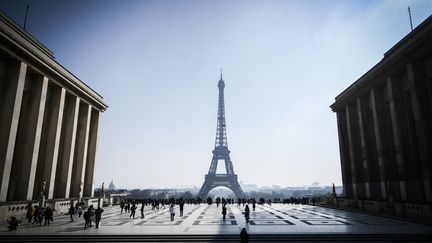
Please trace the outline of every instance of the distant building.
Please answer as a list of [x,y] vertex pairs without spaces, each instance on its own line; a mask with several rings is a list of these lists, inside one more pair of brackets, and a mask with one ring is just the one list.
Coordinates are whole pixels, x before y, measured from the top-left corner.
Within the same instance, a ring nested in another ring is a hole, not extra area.
[[111,191],[114,191],[115,189],[115,185],[113,184],[113,180],[112,180],[109,185],[108,189]]
[[319,182],[314,182],[310,185],[313,187],[319,187]]
[[93,180],[100,114],[106,110],[107,106],[101,96],[56,61],[52,52],[27,32],[2,13],[0,13],[0,180],[1,184],[0,193],[0,218],[22,215],[28,202],[44,204],[58,211],[67,208],[71,200],[82,198],[86,200],[93,196]]
[[367,210],[386,210],[403,216],[412,217],[431,216],[432,190],[432,87],[432,15],[384,54],[384,58],[370,70],[336,97],[335,103],[331,105],[332,110],[336,112],[337,118],[344,195],[347,200],[344,203]]

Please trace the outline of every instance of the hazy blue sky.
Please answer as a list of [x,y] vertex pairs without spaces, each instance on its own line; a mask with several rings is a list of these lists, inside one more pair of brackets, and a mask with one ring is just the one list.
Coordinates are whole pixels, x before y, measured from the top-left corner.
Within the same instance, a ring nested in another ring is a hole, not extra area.
[[223,68],[224,76],[228,142],[235,171],[240,181],[262,185],[305,185],[317,181],[323,184],[341,184],[341,178],[336,117],[329,107],[337,95],[379,61],[385,52],[410,31],[407,7],[411,5],[414,27],[432,13],[432,0],[344,1],[105,1],[44,1],[0,0],[0,9],[19,23],[23,23],[26,3],[31,5],[26,29],[54,52],[57,61],[104,96],[109,108],[101,120],[100,137],[95,177],[95,186],[113,179],[116,185],[123,188],[164,187],[191,185],[201,186],[210,164],[214,143],[216,126],[219,68]]

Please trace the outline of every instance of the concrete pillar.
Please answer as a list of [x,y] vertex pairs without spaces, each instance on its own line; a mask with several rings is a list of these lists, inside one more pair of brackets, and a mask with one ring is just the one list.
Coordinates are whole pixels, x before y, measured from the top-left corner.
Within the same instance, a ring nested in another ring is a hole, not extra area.
[[357,98],[357,103],[356,101],[357,109],[357,113],[359,125],[359,131],[361,144],[362,154],[362,162],[364,173],[364,182],[366,198],[370,198],[371,197],[370,190],[370,183],[369,185],[370,180],[370,176],[368,162],[367,145],[366,147],[365,133],[362,114],[362,106],[360,98]]
[[100,112],[92,108],[92,110],[90,125],[87,160],[85,171],[84,186],[84,197],[92,197],[94,192],[93,187],[94,170],[97,152],[99,119]]
[[71,186],[71,196],[74,197],[81,198],[83,195],[82,185],[85,183],[84,180],[87,158],[88,143],[89,133],[91,114],[91,106],[87,104],[83,103],[80,106],[80,110],[78,120],[78,125],[75,149],[75,152],[73,164]]
[[425,136],[426,132],[425,133],[424,125],[419,102],[417,90],[415,83],[415,75],[413,65],[412,63],[409,63],[406,68],[408,80],[408,85],[410,92],[411,96],[411,102],[413,115],[416,129],[416,133],[417,141],[419,149],[421,162],[421,170],[423,182],[423,188],[426,201],[431,202],[432,200],[432,192],[431,181],[430,174],[431,176],[430,167],[430,160],[427,155],[427,150],[431,148],[427,144]]
[[381,196],[383,199],[387,199],[386,181],[385,170],[383,153],[383,149],[381,139],[381,133],[378,118],[376,105],[375,92],[375,91],[373,87],[370,91],[371,106],[372,112],[375,142],[376,146],[377,154],[377,158],[379,170],[380,180]]
[[61,133],[64,107],[66,90],[51,83],[48,88],[47,102],[43,127],[42,130],[42,138],[36,175],[34,198],[38,198],[38,190],[40,189],[43,179],[46,179],[47,195],[47,199],[52,199],[54,194],[55,179],[58,160]]
[[[44,76],[40,95],[39,100],[39,104],[38,108],[35,112],[34,115],[36,119],[36,126],[33,145],[33,148],[31,148],[32,153],[31,158],[30,171],[28,180],[26,200],[33,200],[33,194],[35,179],[36,170],[37,166],[39,149],[40,145],[41,137],[42,125],[44,116],[45,108],[46,97],[48,84],[48,79]],[[27,181],[26,179],[21,181]],[[29,137],[26,138],[29,139]]]
[[40,142],[41,129],[44,115],[46,94],[48,80],[41,75],[34,72],[28,72],[25,79],[23,95],[16,139],[16,144],[14,152],[9,184],[7,200],[12,201],[31,200],[33,195],[33,191],[36,168]]
[[1,97],[2,101],[0,115],[0,166],[1,181],[0,196],[0,202],[6,202],[8,191],[14,151],[20,113],[23,93],[26,73],[27,69],[27,65],[22,62],[16,65],[9,65],[5,63],[4,66],[9,68],[9,70],[2,70],[1,81],[5,83],[1,91]]
[[[347,176],[345,163],[346,163],[344,147],[345,146],[344,143],[343,137],[345,133],[341,123],[342,123],[341,118],[340,112],[344,112],[343,111],[339,111],[336,113],[337,117],[338,136],[339,144],[340,156],[341,164],[342,182],[344,186],[347,185],[348,180],[346,178]],[[344,191],[345,196],[347,196],[345,190]]]
[[351,165],[352,182],[353,190],[353,195],[354,199],[358,199],[357,180],[357,175],[355,161],[354,143],[353,141],[351,125],[351,121],[349,109],[349,105],[346,105],[345,108],[347,123],[347,131],[349,147],[349,153]]
[[400,137],[399,126],[395,106],[392,87],[392,83],[391,78],[387,78],[386,82],[386,86],[389,99],[389,106],[391,119],[393,136],[394,140],[396,162],[399,181],[399,185],[401,196],[401,200],[407,200],[406,191],[406,184],[404,176],[404,163],[403,159],[402,152]]
[[70,187],[72,172],[72,168],[74,157],[75,152],[76,136],[77,125],[78,121],[78,116],[80,105],[80,99],[72,95],[66,94],[64,107],[60,141],[58,160],[56,171],[54,190],[54,198],[69,198],[70,192]]

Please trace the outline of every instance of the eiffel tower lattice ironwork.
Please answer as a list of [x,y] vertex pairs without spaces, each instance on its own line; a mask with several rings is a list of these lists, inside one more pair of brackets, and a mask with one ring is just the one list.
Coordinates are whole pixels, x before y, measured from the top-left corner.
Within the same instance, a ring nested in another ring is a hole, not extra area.
[[[218,83],[219,93],[218,108],[217,125],[216,134],[215,147],[213,151],[213,155],[210,167],[208,174],[205,177],[205,181],[196,197],[204,199],[213,188],[221,186],[226,187],[232,190],[237,198],[244,198],[244,193],[238,181],[237,176],[234,172],[232,162],[229,155],[230,151],[228,150],[226,130],[225,112],[224,97],[224,92],[225,84],[222,78],[222,70],[221,73],[221,77]],[[218,174],[216,173],[219,160],[224,160],[226,169],[226,174]]]

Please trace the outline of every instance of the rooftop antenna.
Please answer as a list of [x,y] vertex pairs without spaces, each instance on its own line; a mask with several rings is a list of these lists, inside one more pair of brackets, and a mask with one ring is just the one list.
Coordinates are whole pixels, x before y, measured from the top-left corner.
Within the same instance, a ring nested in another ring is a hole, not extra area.
[[408,7],[409,19],[410,20],[411,32],[413,30],[412,19],[411,14],[410,7]]
[[221,75],[220,79],[222,80],[222,68],[220,68],[220,77]]
[[26,9],[24,23],[24,27],[23,25],[25,31],[26,27],[28,13],[29,5],[26,5]]

